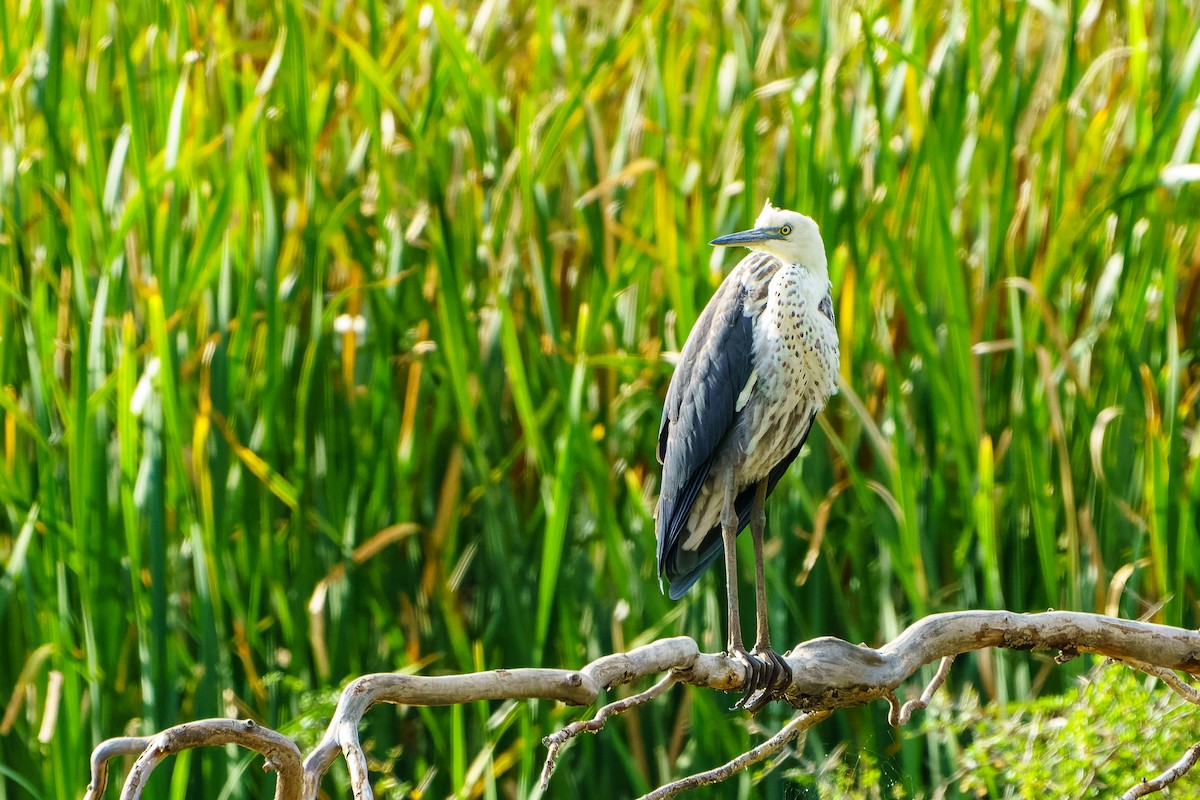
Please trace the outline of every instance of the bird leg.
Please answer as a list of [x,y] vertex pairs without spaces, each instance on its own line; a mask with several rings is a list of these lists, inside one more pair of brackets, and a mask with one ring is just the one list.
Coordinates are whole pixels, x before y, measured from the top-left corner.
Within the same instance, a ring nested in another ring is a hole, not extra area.
[[726,475],[721,520],[727,588],[727,624],[728,650],[731,655],[745,652],[740,626],[736,562],[736,536],[738,532],[738,516],[736,512],[733,471],[731,468]]
[[769,482],[765,479],[758,482],[753,499],[749,521],[755,560],[756,618],[756,640],[752,655],[758,657],[764,664],[763,686],[757,697],[745,696],[739,706],[755,712],[772,699],[779,697],[792,682],[792,672],[786,661],[772,649],[770,636],[764,575],[763,538],[765,526],[765,501]]
[[740,625],[736,560],[736,537],[739,531],[740,523],[736,508],[736,492],[733,469],[729,468],[725,477],[724,500],[721,517],[727,587],[727,610],[728,654],[746,666],[746,678],[744,683],[745,695],[733,708],[740,708],[756,693],[760,693],[769,686],[766,681],[768,666],[762,659],[746,650],[743,641]]

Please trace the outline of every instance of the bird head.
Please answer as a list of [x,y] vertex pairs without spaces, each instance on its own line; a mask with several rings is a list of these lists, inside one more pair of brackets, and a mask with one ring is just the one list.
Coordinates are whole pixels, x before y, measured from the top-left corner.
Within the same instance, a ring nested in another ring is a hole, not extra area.
[[756,221],[753,229],[721,236],[709,242],[715,246],[744,246],[750,249],[765,252],[788,263],[792,263],[818,271],[827,270],[827,257],[817,224],[810,218],[800,213],[775,207],[768,200]]

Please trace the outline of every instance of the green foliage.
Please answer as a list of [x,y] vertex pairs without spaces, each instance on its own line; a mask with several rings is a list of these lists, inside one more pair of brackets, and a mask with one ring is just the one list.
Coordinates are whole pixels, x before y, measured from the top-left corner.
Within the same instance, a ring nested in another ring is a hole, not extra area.
[[[1097,669],[1090,680],[1062,694],[1007,709],[977,708],[953,722],[971,741],[963,750],[956,788],[973,796],[1004,797],[1055,796],[1077,798],[1113,797],[1164,769],[1200,739],[1200,720],[1193,706],[1153,680],[1120,665]],[[1194,780],[1185,780],[1183,787],[1194,785]]]
[[[766,197],[815,217],[830,248],[845,383],[771,503],[768,580],[779,642],[820,633],[879,643],[925,612],[984,606],[1102,610],[1197,626],[1200,441],[1197,428],[1198,192],[1178,166],[1196,161],[1200,15],[1184,0],[1105,4],[870,2],[796,8],[786,2],[384,4],[376,0],[276,2],[0,0],[0,625],[0,797],[77,797],[87,782],[87,753],[102,737],[235,713],[308,737],[328,693],[361,672],[399,669],[427,674],[520,665],[573,665],[660,634],[688,633],[713,650],[722,646],[720,577],[707,578],[679,605],[659,595],[653,562],[654,443],[669,360],[730,262],[705,242],[750,221]],[[373,711],[364,734],[394,783],[441,795],[534,797],[544,734],[579,713],[545,703]],[[755,724],[727,711],[730,699],[699,692],[653,707],[565,754],[551,796],[624,796],[729,758],[783,718],[772,709]],[[805,757],[823,760],[840,741],[918,796],[957,768],[951,736],[891,736],[877,708],[839,714],[807,739]],[[244,754],[189,754],[154,779],[153,796],[261,796],[269,782]],[[1005,708],[1031,686],[1030,659],[1010,654],[956,674]],[[791,781],[778,767],[737,780],[740,795],[784,796]],[[1068,664],[1049,678],[1057,689],[1081,668]]]
[[882,798],[904,798],[909,796],[902,781],[892,776],[885,776],[876,757],[869,751],[857,752],[850,757],[844,746],[838,748],[820,764],[802,761],[800,768],[792,770],[789,775],[805,797],[834,797],[846,800],[878,800]]
[[[1097,667],[1064,693],[1002,706],[981,704],[978,695],[969,688],[951,703],[942,694],[925,713],[922,726],[924,735],[951,736],[959,749],[954,771],[929,793],[970,797],[1041,797],[1092,798],[1113,797],[1166,768],[1200,739],[1200,717],[1192,706],[1159,682],[1120,664]],[[902,777],[886,773],[870,751],[850,753],[843,745],[822,762],[803,759],[794,772],[797,786],[808,789],[810,796],[866,800],[912,796]],[[1186,791],[1195,781],[1186,777],[1179,787]]]

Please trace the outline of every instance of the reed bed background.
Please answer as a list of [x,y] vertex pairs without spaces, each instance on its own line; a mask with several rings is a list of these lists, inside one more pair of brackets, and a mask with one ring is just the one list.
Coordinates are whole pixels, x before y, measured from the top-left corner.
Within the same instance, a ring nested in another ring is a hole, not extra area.
[[[736,253],[712,252],[708,239],[749,224],[766,198],[815,217],[828,245],[842,348],[842,387],[770,505],[768,582],[779,643],[825,634],[879,644],[925,613],[962,608],[1077,609],[1200,625],[1197,314],[1200,309],[1200,154],[1200,10],[1184,0],[1037,2],[546,2],[425,3],[0,0],[0,408],[3,414],[0,543],[0,798],[77,798],[88,782],[88,752],[102,738],[225,713],[254,718],[311,744],[341,685],[358,673],[402,670],[431,674],[528,665],[569,666],[663,635],[692,634],[708,649],[723,647],[722,580],[715,573],[679,604],[660,595],[654,565],[655,437],[671,359]],[[582,712],[541,703],[476,704],[451,709],[377,708],[366,727],[382,796],[536,797],[544,735]],[[838,714],[784,763],[754,770],[709,797],[817,797],[818,785],[879,796],[971,793],[962,750],[979,736],[948,724],[891,732],[879,707]],[[787,718],[776,709],[749,720],[717,693],[681,690],[566,752],[547,797],[625,797],[730,758]],[[1027,713],[1013,701],[1070,690],[1090,663],[984,653],[957,666],[952,692],[973,695],[1005,720]],[[271,784],[245,752],[185,753],[158,777],[154,797],[257,797]]]

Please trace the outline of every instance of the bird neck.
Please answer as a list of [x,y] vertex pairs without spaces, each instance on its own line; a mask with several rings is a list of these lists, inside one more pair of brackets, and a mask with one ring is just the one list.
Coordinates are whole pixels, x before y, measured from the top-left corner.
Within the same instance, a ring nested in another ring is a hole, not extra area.
[[819,287],[823,290],[830,286],[830,283],[826,258],[814,259],[814,263],[796,262],[811,278]]

